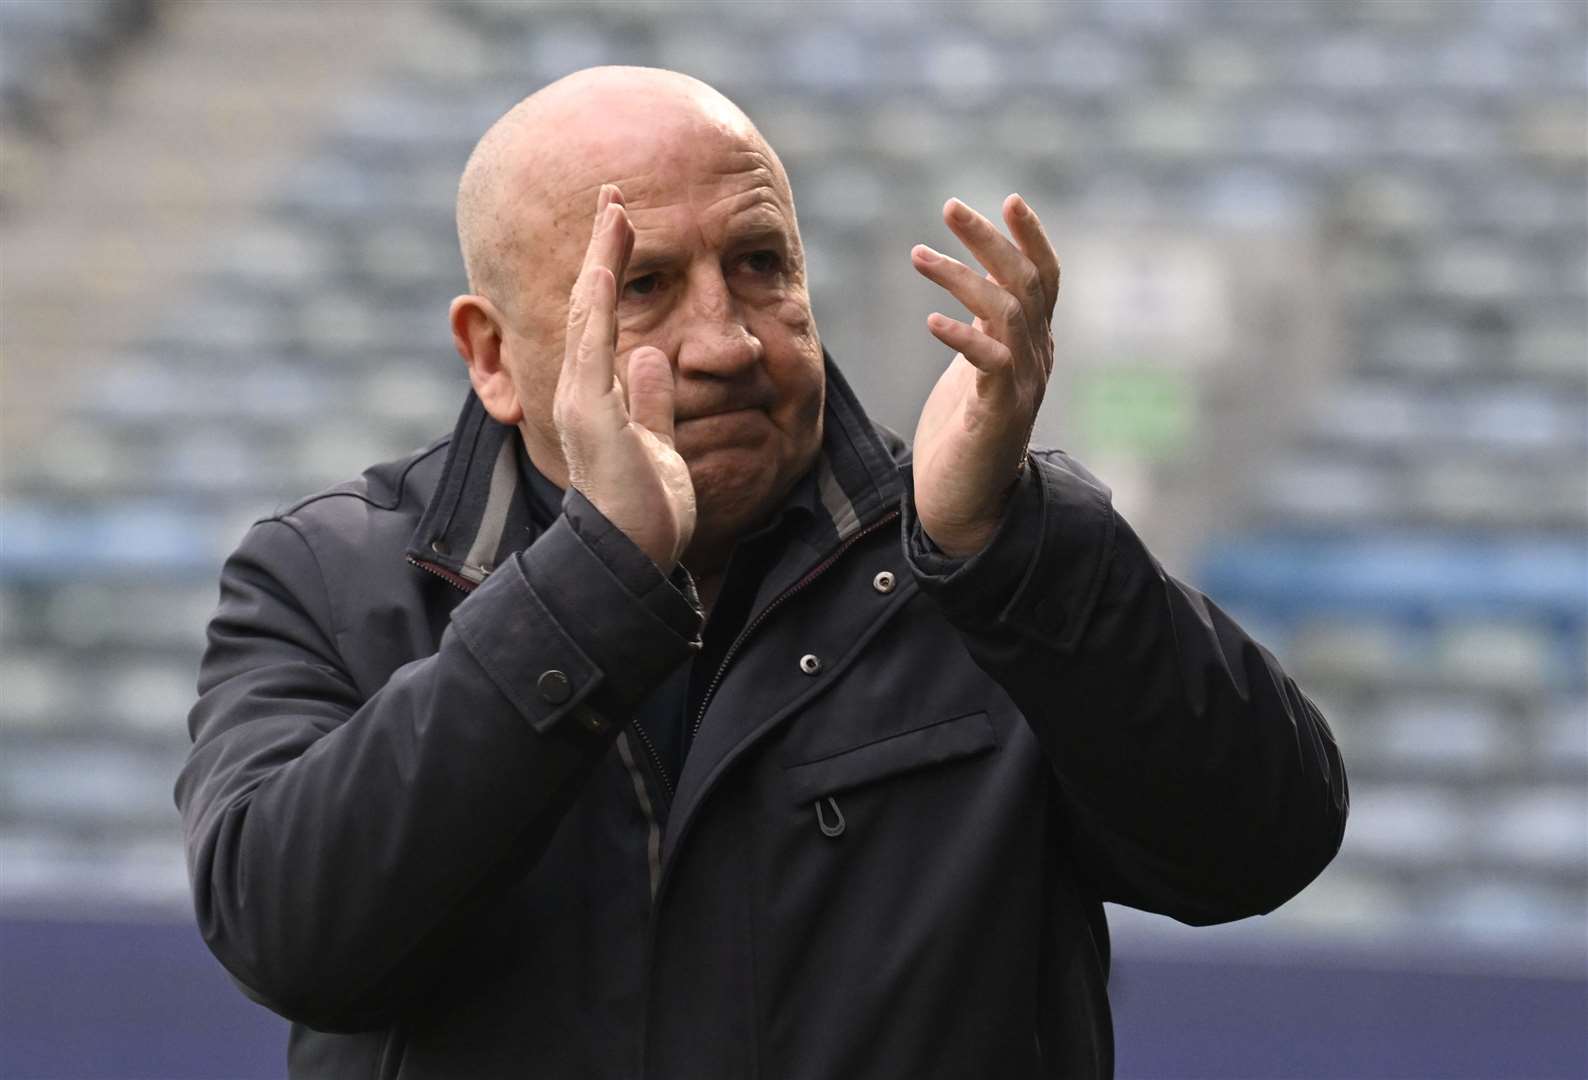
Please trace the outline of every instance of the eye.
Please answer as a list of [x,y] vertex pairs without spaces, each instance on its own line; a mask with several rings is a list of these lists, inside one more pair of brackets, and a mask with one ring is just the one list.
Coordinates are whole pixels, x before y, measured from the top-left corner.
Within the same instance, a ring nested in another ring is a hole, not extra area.
[[753,273],[758,274],[769,274],[777,272],[782,266],[782,260],[777,252],[769,250],[759,250],[747,254],[743,259],[743,265]]
[[624,292],[636,296],[648,296],[653,294],[661,285],[659,274],[651,273],[630,280],[625,283]]

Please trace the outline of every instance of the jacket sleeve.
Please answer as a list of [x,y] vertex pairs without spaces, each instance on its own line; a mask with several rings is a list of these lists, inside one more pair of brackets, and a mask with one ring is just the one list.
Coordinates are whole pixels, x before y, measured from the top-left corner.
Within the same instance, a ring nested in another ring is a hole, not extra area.
[[966,560],[949,559],[931,544],[914,513],[908,474],[903,519],[905,553],[922,588],[960,630],[975,661],[1003,686],[1033,727],[1050,762],[1071,823],[1071,852],[1078,874],[1100,898],[1202,925],[1266,913],[1296,894],[1326,866],[1341,845],[1348,804],[1347,782],[1337,746],[1323,717],[1271,654],[1207,597],[1168,575],[1112,506],[1108,488],[1062,451],[1034,452],[989,547]]
[[382,1025],[426,985],[470,911],[531,865],[634,706],[697,646],[700,617],[684,574],[681,592],[585,503],[583,532],[566,513],[530,547],[502,565],[454,610],[435,653],[401,666],[373,693],[360,693],[340,656],[334,607],[305,523],[288,516],[258,523],[225,565],[189,724],[195,745],[176,783],[198,924],[209,947],[250,996],[290,1019],[321,1030],[356,1030]]

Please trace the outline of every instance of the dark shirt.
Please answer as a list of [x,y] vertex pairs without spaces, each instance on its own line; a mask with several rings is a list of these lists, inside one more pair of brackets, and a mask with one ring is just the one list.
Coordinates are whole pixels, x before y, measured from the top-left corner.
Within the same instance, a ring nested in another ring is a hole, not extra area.
[[[713,680],[733,644],[750,619],[760,585],[804,520],[816,514],[819,503],[814,467],[796,482],[767,523],[738,540],[730,557],[718,594],[702,631],[702,650],[677,669],[637,708],[632,722],[642,729],[661,757],[669,789],[676,789],[700,711]],[[533,519],[542,528],[549,527],[564,507],[564,492],[536,469],[519,440],[518,459]]]

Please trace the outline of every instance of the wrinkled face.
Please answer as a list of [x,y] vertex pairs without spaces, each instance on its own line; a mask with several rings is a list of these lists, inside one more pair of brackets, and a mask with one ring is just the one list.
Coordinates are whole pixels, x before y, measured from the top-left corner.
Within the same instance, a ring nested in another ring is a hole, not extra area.
[[527,245],[513,322],[524,330],[524,349],[510,348],[509,360],[525,411],[526,441],[556,444],[550,406],[562,357],[568,295],[585,255],[599,185],[618,184],[636,232],[633,253],[619,290],[617,370],[624,381],[628,354],[640,344],[658,347],[671,359],[676,377],[676,446],[691,470],[700,514],[696,537],[708,546],[737,536],[763,519],[814,460],[820,444],[824,380],[821,349],[806,288],[803,252],[787,184],[754,133],[692,116],[663,131],[615,122],[584,154],[572,155],[566,175],[550,178],[549,214]]

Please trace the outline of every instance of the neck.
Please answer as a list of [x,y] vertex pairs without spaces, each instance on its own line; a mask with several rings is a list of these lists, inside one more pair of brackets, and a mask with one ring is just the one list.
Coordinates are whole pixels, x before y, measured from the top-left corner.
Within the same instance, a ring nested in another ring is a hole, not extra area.
[[708,533],[704,535],[698,529],[681,561],[693,578],[704,610],[708,617],[725,581],[729,562],[737,543],[737,537],[724,538]]
[[569,486],[566,462],[561,452],[560,443],[553,442],[548,445],[525,417],[518,428],[524,449],[533,467],[544,477],[559,489],[565,489]]

